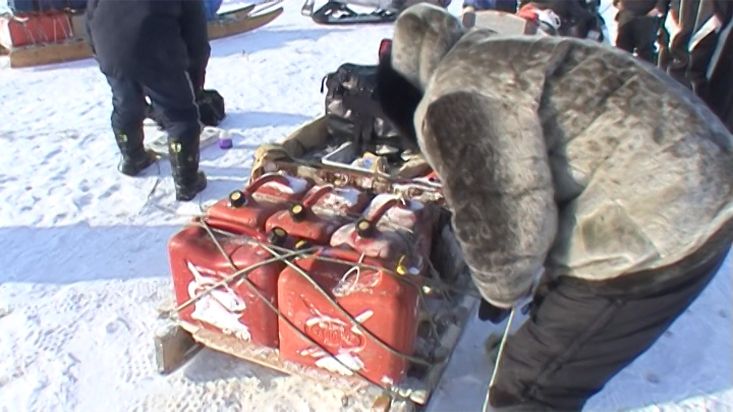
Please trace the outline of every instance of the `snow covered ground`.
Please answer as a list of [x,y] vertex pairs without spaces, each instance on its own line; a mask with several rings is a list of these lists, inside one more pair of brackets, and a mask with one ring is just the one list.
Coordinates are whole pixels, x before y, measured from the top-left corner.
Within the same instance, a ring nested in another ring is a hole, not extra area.
[[[258,367],[206,349],[176,373],[164,378],[155,372],[152,339],[159,322],[157,308],[171,297],[165,242],[201,205],[175,202],[169,166],[164,161],[139,178],[127,178],[116,172],[118,154],[107,124],[112,103],[108,86],[92,60],[20,70],[8,69],[6,60],[0,59],[0,197],[0,379],[0,411],[77,411],[178,410],[309,411],[362,410],[367,406],[358,398],[343,407],[341,391]],[[211,146],[202,153],[202,166],[211,180],[199,203],[219,199],[244,183],[255,146],[282,138],[300,124],[323,112],[323,96],[319,92],[321,78],[344,62],[374,64],[379,40],[391,35],[391,26],[322,27],[299,15],[300,2],[287,1],[285,14],[270,26],[251,33],[212,42],[213,54],[208,71],[207,87],[219,89],[226,98],[228,116],[222,127],[230,130],[236,146],[227,152]],[[588,404],[587,410],[733,410],[733,356],[731,276],[731,258],[702,296],[651,349],[618,376]],[[492,331],[488,324],[471,321],[432,405],[430,411],[479,411],[490,372],[482,341]]]

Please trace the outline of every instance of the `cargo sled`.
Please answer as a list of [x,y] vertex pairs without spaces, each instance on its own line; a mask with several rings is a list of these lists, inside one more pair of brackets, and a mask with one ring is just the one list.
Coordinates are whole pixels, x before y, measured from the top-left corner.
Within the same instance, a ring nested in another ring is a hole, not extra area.
[[[0,46],[8,51],[10,67],[18,68],[65,62],[88,58],[93,56],[85,28],[85,16],[83,11],[67,9],[60,11],[45,11],[41,13],[34,13],[13,15],[9,13],[0,15]],[[218,14],[208,22],[208,32],[210,40],[236,35],[257,29],[273,21],[284,11],[279,5],[283,0],[270,0],[256,5],[252,4],[238,9]]]
[[300,375],[343,390],[347,396],[372,399],[374,410],[416,410],[426,405],[478,300],[449,223],[440,182],[420,155],[378,150],[364,154],[351,142],[329,137],[324,116],[300,127],[281,143],[264,145],[257,149],[249,183],[208,208],[169,241],[169,254],[176,299],[175,307],[165,312],[170,324],[156,336],[156,355],[161,373],[172,372],[203,346],[287,373]]

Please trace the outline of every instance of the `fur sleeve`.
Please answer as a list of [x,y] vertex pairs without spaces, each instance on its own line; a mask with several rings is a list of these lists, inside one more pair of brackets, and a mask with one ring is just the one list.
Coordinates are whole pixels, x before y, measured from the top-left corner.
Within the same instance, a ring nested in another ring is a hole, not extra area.
[[542,131],[537,114],[531,107],[515,104],[475,93],[455,92],[441,97],[429,104],[421,126],[420,141],[424,153],[441,178],[448,203],[453,212],[453,226],[476,285],[485,299],[497,306],[508,307],[529,290],[535,275],[541,268],[556,234],[558,220],[550,169]]

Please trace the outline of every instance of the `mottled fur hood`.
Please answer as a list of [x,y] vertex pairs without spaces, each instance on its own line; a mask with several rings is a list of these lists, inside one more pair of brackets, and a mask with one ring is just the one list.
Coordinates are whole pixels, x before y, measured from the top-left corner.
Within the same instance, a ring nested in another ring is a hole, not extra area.
[[395,26],[392,54],[392,67],[420,90],[424,89],[438,64],[464,33],[464,28],[458,19],[436,6],[426,3],[420,3],[406,10],[400,17]]

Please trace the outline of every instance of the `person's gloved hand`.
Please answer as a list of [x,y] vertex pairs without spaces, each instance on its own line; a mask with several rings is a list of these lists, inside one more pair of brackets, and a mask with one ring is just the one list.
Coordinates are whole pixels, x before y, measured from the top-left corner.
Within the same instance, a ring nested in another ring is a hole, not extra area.
[[492,305],[491,303],[482,298],[478,312],[478,316],[480,320],[484,321],[488,320],[495,324],[501,323],[511,312],[511,308],[503,308]]
[[484,321],[488,320],[495,324],[500,323],[509,316],[514,308],[523,314],[527,315],[540,303],[543,297],[551,287],[549,283],[551,280],[544,276],[544,268],[540,268],[533,276],[531,286],[515,300],[511,303],[504,303],[511,305],[510,307],[498,306],[482,297],[478,312],[478,316],[480,320]]

